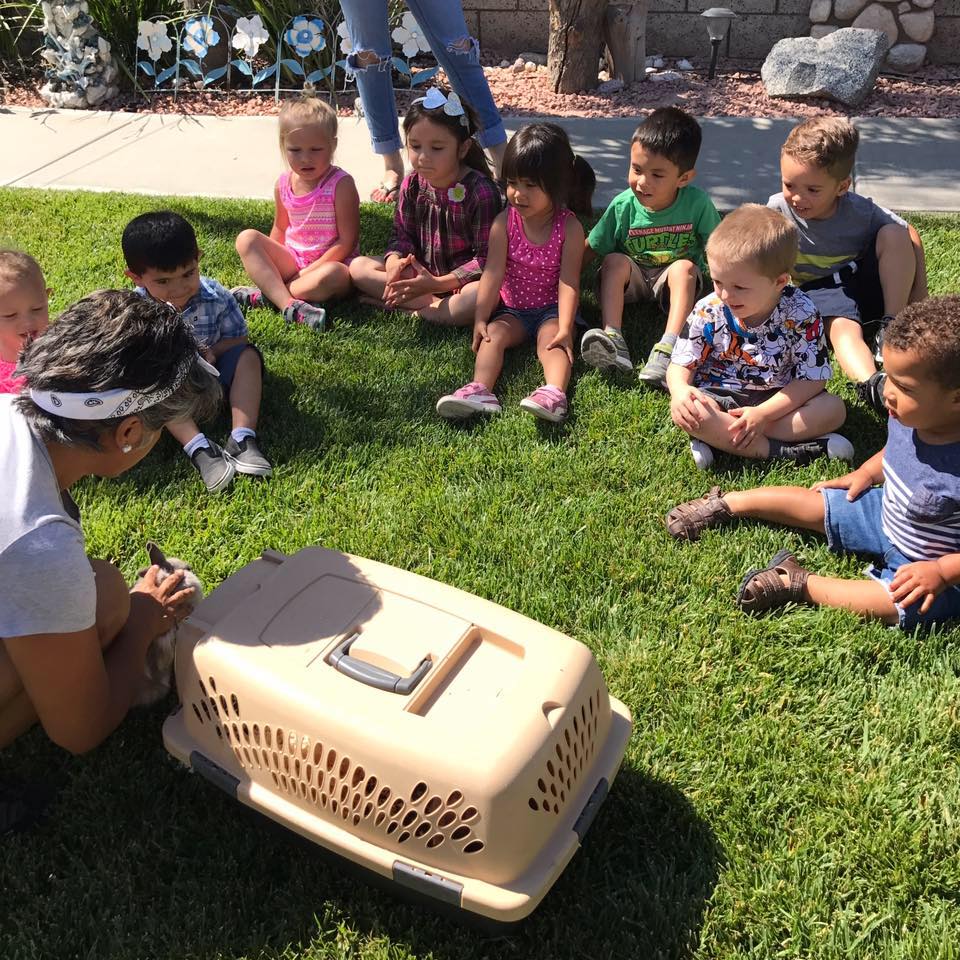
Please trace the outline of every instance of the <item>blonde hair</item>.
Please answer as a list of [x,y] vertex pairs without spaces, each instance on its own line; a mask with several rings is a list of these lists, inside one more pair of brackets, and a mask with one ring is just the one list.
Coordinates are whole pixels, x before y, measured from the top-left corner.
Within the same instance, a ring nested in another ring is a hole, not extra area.
[[278,114],[279,144],[281,154],[285,155],[285,137],[293,130],[318,123],[331,140],[337,137],[337,114],[330,104],[313,95],[304,95],[283,101]]
[[798,233],[796,227],[776,210],[757,204],[744,204],[726,216],[710,235],[706,247],[707,256],[729,266],[748,264],[764,276],[773,279],[791,273],[796,261],[798,250]]
[[825,170],[839,182],[851,176],[859,141],[859,134],[856,128],[847,118],[822,116],[809,119],[801,123],[790,132],[782,148],[781,155],[785,155],[803,164],[816,166]]
[[26,253],[12,248],[0,248],[0,281],[9,284],[22,284],[30,280],[35,280],[45,287],[45,279],[40,265],[33,257]]

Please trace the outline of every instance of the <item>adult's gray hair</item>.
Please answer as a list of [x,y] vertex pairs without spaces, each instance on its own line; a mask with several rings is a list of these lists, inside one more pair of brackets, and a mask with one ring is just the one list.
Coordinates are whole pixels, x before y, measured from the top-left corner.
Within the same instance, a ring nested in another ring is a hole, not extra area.
[[[16,373],[25,377],[29,388],[40,391],[92,392],[123,388],[149,393],[169,386],[185,358],[198,352],[198,344],[190,324],[172,306],[128,291],[104,290],[90,294],[67,308],[44,333],[29,345],[21,356]],[[221,390],[218,380],[196,363],[178,388],[168,398],[135,414],[147,430],[155,431],[170,422],[188,419],[201,422],[215,416],[221,401]],[[40,409],[25,391],[16,402],[42,441],[100,448],[100,435],[114,429],[125,417],[94,421],[80,421],[57,416]]]

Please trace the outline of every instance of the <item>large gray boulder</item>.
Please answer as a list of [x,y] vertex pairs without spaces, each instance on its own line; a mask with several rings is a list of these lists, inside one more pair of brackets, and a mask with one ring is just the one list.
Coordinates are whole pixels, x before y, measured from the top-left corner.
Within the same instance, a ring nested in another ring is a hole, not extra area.
[[890,44],[886,33],[877,29],[841,28],[820,39],[805,37],[784,39],[775,44],[761,68],[761,77],[767,94],[772,97],[825,97],[852,107],[862,102],[871,91]]

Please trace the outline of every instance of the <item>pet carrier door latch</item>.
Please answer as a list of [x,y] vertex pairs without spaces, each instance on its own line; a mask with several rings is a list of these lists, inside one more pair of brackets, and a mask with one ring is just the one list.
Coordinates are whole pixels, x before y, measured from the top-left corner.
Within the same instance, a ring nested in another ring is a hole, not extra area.
[[411,693],[428,673],[433,663],[429,656],[425,657],[409,676],[404,677],[349,655],[350,648],[360,634],[355,632],[339,644],[329,655],[328,663],[340,672],[360,682],[385,691],[405,695]]

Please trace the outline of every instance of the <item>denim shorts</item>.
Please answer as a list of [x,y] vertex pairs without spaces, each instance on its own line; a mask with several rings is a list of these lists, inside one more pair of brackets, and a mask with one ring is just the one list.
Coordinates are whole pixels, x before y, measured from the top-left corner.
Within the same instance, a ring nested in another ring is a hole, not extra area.
[[[881,583],[888,589],[899,567],[912,562],[890,542],[882,528],[882,487],[873,487],[853,502],[846,501],[847,491],[842,489],[822,489],[825,513],[824,524],[829,548],[837,553],[852,552],[873,558],[874,562],[865,571],[867,575]],[[960,587],[951,586],[937,596],[930,608],[925,614],[920,614],[921,600],[906,608],[896,603],[900,628],[908,630],[960,617]]]
[[[530,340],[536,342],[538,333],[543,324],[553,319],[557,319],[559,315],[558,305],[554,303],[543,307],[524,309],[508,307],[501,303],[495,311],[491,319],[495,320],[507,316],[512,316],[518,319],[523,325]],[[575,326],[583,326],[583,321],[578,310],[575,319]]]
[[215,365],[219,373],[219,380],[224,393],[228,396],[233,381],[238,363],[243,352],[247,350],[253,350],[260,360],[261,372],[262,377],[264,370],[264,363],[262,355],[258,348],[251,343],[234,345],[216,359]]

